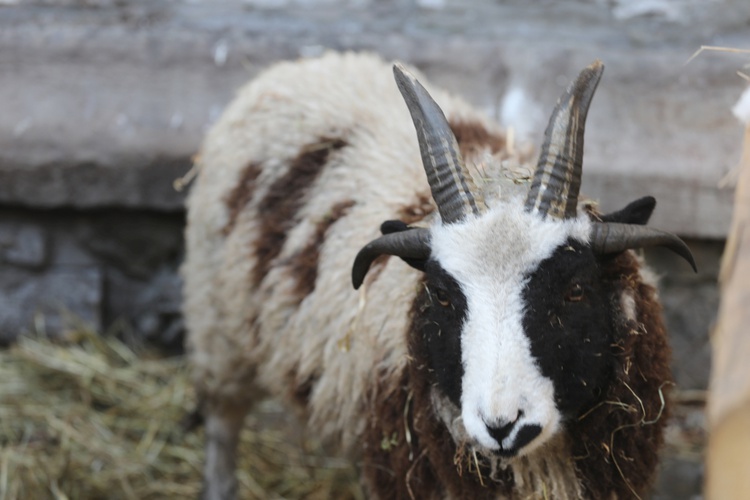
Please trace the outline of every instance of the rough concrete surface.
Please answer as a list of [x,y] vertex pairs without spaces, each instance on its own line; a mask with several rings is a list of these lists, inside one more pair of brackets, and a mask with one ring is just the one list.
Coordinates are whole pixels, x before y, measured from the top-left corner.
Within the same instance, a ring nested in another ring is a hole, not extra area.
[[726,235],[731,205],[731,191],[716,186],[737,160],[739,129],[728,111],[745,83],[734,73],[745,61],[736,54],[705,53],[686,66],[685,61],[701,45],[749,46],[750,8],[745,0],[575,1],[504,2],[443,0],[193,1],[6,1],[0,4],[0,100],[5,106],[0,118],[0,202],[40,206],[137,206],[164,210],[180,208],[182,197],[169,190],[169,180],[185,170],[203,134],[239,86],[277,59],[313,56],[327,49],[371,50],[418,65],[434,81],[462,95],[500,119],[504,113],[503,101],[510,90],[524,89],[520,111],[505,117],[535,142],[542,133],[546,116],[559,93],[580,68],[597,57],[608,66],[589,118],[585,190],[608,207],[642,194],[644,189],[661,199],[654,223],[685,235],[714,238]]

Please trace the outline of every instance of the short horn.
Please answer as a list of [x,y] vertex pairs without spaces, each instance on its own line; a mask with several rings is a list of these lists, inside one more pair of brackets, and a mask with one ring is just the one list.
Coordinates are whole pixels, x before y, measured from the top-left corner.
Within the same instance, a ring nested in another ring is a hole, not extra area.
[[598,60],[582,71],[576,80],[559,99],[546,129],[544,142],[541,148],[540,155],[525,205],[527,211],[540,213],[544,217],[548,215],[562,220],[576,217],[577,204],[581,181],[583,156],[585,123],[589,106],[604,69],[603,64]]
[[393,69],[396,82],[410,112],[417,134],[421,156],[433,197],[439,211],[443,223],[449,224],[459,221],[470,213],[479,214],[482,201],[479,197],[471,176],[467,172],[455,137],[441,109],[415,77],[405,70],[400,64],[396,64]]
[[600,254],[612,254],[622,252],[629,249],[642,248],[654,246],[663,246],[678,254],[688,262],[696,273],[697,267],[693,256],[688,246],[676,235],[652,228],[636,225],[617,223],[593,223],[591,235],[591,247],[594,252]]
[[425,228],[413,228],[405,231],[383,235],[364,246],[358,253],[355,259],[352,270],[352,282],[355,289],[360,287],[373,261],[381,255],[393,255],[408,259],[426,259],[430,256],[429,235],[429,230]]

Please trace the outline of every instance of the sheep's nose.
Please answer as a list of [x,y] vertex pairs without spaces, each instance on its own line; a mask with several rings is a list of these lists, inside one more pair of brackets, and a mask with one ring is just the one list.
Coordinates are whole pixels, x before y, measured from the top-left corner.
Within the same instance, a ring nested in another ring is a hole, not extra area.
[[506,421],[496,422],[495,425],[487,425],[488,432],[491,436],[498,444],[502,448],[502,444],[504,439],[511,433],[518,419],[508,422]]

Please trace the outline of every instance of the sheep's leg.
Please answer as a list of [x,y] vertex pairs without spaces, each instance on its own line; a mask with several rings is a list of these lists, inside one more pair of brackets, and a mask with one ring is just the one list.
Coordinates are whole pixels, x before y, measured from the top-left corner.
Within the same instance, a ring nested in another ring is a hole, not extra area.
[[207,411],[205,420],[206,450],[203,491],[201,496],[202,500],[234,500],[237,495],[237,482],[235,473],[237,445],[239,440],[239,435],[242,428],[246,411],[233,408],[231,411],[214,409]]

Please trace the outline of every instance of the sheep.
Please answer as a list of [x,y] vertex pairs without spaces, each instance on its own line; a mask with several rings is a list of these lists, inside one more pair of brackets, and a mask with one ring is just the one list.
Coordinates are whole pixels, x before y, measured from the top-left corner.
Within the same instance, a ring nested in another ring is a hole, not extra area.
[[207,434],[203,498],[234,498],[236,442],[244,417],[255,402],[269,394],[284,399],[315,433],[358,464],[365,489],[372,498],[628,498],[644,494],[652,481],[668,409],[665,394],[671,382],[668,344],[653,276],[633,249],[656,245],[666,246],[696,266],[688,248],[677,236],[645,226],[655,206],[654,198],[645,197],[616,212],[602,215],[593,202],[579,201],[585,118],[604,66],[598,61],[586,68],[556,104],[535,167],[531,155],[509,144],[503,130],[463,101],[429,85],[400,64],[391,68],[375,55],[328,53],[318,59],[279,63],[245,86],[208,134],[198,159],[199,174],[188,200],[187,251],[183,269],[187,348]]

